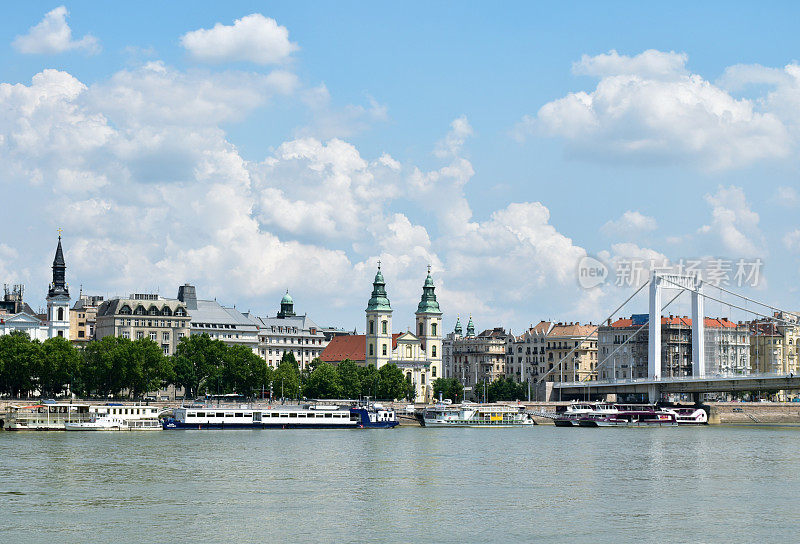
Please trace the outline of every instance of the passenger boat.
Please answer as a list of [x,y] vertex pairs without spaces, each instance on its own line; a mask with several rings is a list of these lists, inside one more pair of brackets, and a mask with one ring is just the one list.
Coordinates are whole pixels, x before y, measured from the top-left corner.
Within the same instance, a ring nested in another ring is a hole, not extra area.
[[607,403],[576,402],[569,405],[564,412],[553,414],[549,416],[553,421],[556,426],[567,427],[579,426],[579,419],[590,414],[606,414],[615,413],[619,410],[613,404]]
[[678,425],[699,425],[708,424],[708,415],[704,408],[684,407],[679,407],[675,408],[666,408],[663,410],[675,413]]
[[442,427],[511,427],[535,425],[534,421],[530,415],[525,413],[522,408],[504,405],[447,405],[442,404],[423,409],[420,420],[423,427],[435,428]]
[[93,417],[88,421],[65,422],[64,427],[66,431],[158,431],[162,430],[162,425],[160,420],[156,418],[145,418],[135,419],[104,415],[106,416]]
[[140,405],[105,404],[101,405],[64,403],[65,402],[49,402],[41,404],[18,406],[12,406],[0,421],[0,427],[10,430],[66,430],[66,425],[89,423],[103,417],[112,417],[126,421],[128,426],[137,429],[145,430],[153,427],[153,420],[157,423],[156,427],[160,428],[158,418],[161,411],[158,407]]
[[272,428],[285,429],[318,428],[393,428],[399,424],[395,411],[379,404],[359,405],[351,407],[318,404],[298,406],[279,406],[263,408],[252,408],[244,406],[237,408],[227,408],[208,406],[186,407],[173,409],[173,417],[163,420],[163,429],[253,429]]
[[599,414],[594,413],[583,416],[579,419],[579,426],[584,427],[612,427],[616,426],[631,427],[676,426],[678,425],[676,414],[669,410],[660,410],[654,409],[643,408],[639,409],[621,409],[615,413]]

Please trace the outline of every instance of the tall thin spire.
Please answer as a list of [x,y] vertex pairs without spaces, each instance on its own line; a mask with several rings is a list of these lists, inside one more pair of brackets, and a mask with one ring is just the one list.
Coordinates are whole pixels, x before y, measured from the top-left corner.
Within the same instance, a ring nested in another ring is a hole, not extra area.
[[51,297],[61,295],[69,295],[68,288],[66,284],[65,277],[66,264],[65,263],[61,241],[61,229],[59,229],[59,233],[58,242],[52,268],[52,282],[49,287],[48,296]]

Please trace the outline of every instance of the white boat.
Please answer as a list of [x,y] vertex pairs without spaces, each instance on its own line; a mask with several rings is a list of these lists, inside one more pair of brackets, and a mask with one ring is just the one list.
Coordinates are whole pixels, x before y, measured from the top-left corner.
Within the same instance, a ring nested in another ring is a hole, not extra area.
[[440,404],[423,410],[421,422],[424,427],[434,428],[439,427],[508,427],[527,426],[535,424],[531,416],[525,413],[522,408],[504,405],[448,405]]
[[679,407],[677,408],[664,408],[664,411],[668,411],[675,414],[678,425],[701,425],[708,424],[708,415],[705,409],[689,407]]
[[64,427],[66,431],[157,431],[162,429],[162,425],[159,419],[155,418],[128,419],[112,416],[100,416],[91,418],[89,421],[71,422],[65,422]]
[[[8,411],[0,420],[0,427],[9,430],[66,430],[66,423],[70,425],[88,423],[104,417],[116,418],[125,421],[130,430],[150,430],[153,426],[153,420],[160,428],[159,416],[162,410],[156,407],[145,405],[133,405],[111,404],[98,405],[57,402],[47,402],[42,404],[14,406],[10,407]],[[139,421],[145,423],[133,423]]]

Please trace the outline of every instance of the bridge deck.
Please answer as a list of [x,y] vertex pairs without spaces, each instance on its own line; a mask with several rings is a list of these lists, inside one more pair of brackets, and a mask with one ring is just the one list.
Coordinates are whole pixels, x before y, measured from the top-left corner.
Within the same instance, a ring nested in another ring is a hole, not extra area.
[[560,389],[562,393],[579,392],[584,392],[588,389],[598,392],[607,393],[646,393],[654,386],[660,391],[666,393],[701,393],[746,391],[751,390],[767,391],[790,390],[800,390],[800,377],[792,374],[761,374],[757,375],[717,376],[699,378],[693,377],[665,378],[658,379],[648,378],[629,380],[574,382],[554,382],[553,389]]

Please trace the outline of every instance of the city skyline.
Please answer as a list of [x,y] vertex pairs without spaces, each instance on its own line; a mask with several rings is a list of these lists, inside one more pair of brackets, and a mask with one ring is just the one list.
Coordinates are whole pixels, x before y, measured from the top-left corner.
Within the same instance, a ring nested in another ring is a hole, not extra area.
[[[399,315],[412,315],[430,263],[447,330],[471,313],[479,329],[502,325],[518,332],[539,320],[598,322],[630,291],[609,282],[591,289],[580,288],[577,274],[582,257],[597,258],[611,270],[621,261],[720,259],[764,262],[755,297],[790,310],[796,307],[800,236],[796,225],[798,120],[792,106],[799,97],[794,35],[770,30],[793,19],[776,11],[798,11],[796,6],[753,8],[751,15],[718,13],[720,4],[679,8],[650,22],[646,6],[584,6],[596,16],[563,21],[559,8],[518,5],[519,18],[499,21],[486,5],[445,3],[401,12],[385,7],[234,3],[184,11],[186,5],[121,7],[113,13],[97,13],[88,2],[13,7],[0,25],[0,56],[6,68],[0,88],[0,158],[7,167],[0,177],[7,203],[7,225],[0,247],[0,282],[26,285],[26,301],[43,307],[56,228],[63,227],[67,277],[73,291],[110,296],[153,290],[171,298],[182,283],[196,284],[199,295],[263,315],[272,314],[288,288],[299,310],[322,324],[360,329],[377,261],[382,260],[388,295]],[[634,24],[639,28],[620,37],[617,29]],[[759,43],[768,33],[781,43]],[[703,26],[713,12],[720,24]],[[397,331],[414,324],[397,322]]]

